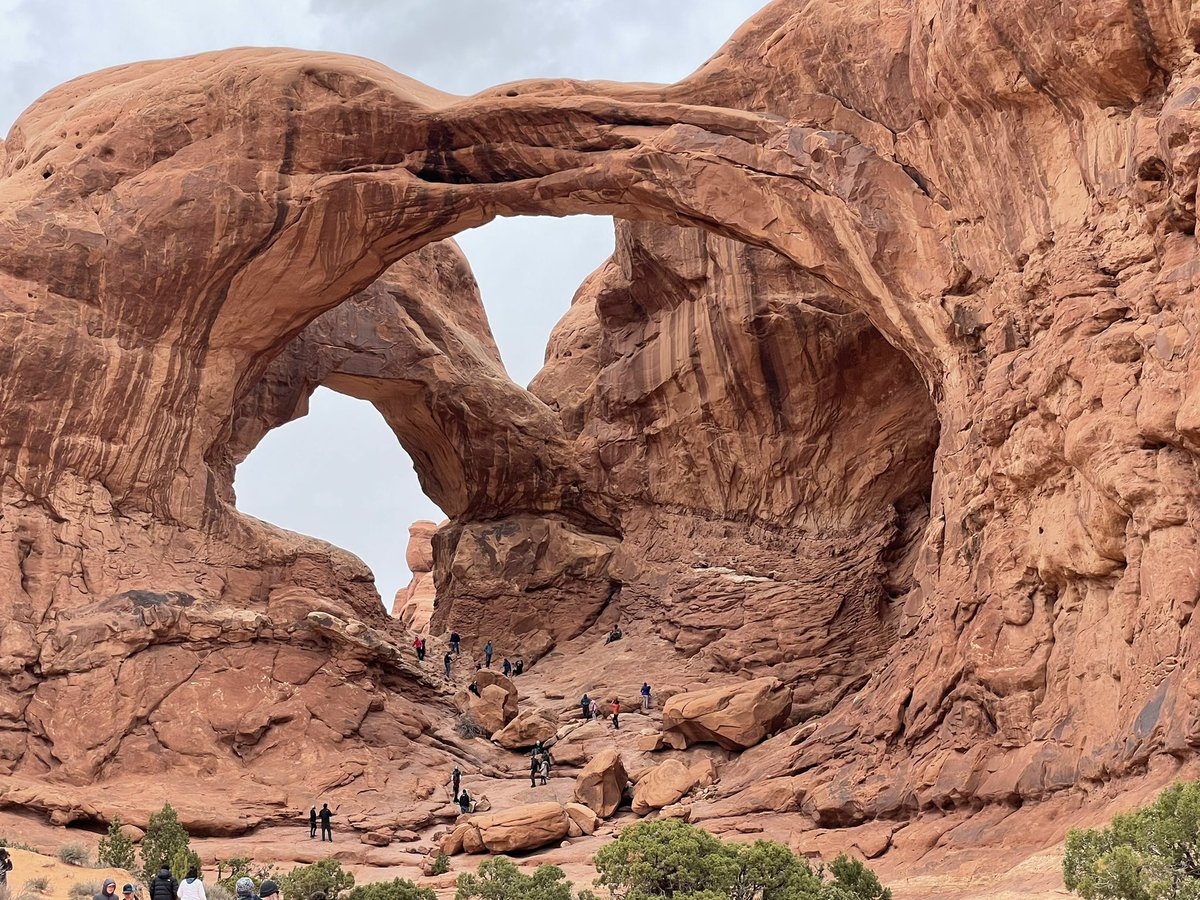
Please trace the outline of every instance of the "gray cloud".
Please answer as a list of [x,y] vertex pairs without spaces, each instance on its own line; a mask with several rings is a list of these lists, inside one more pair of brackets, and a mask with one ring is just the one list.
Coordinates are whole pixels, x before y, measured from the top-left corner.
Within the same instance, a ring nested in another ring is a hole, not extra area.
[[[112,65],[238,46],[289,46],[345,52],[374,59],[443,90],[469,95],[497,84],[534,76],[664,82],[678,80],[702,64],[765,0],[418,0],[206,0],[202,4],[117,0],[101,4],[79,0],[0,0],[0,128],[4,129],[43,92],[71,78]],[[407,456],[370,405],[321,390],[313,397],[309,417],[271,432],[238,471],[239,509],[356,552],[372,567],[385,602],[410,579],[404,560],[408,524],[419,518],[441,519],[441,512],[421,493]],[[473,265],[507,369],[517,382],[526,384],[541,366],[547,338],[582,279],[612,251],[612,221],[593,217],[499,220],[458,238]]]

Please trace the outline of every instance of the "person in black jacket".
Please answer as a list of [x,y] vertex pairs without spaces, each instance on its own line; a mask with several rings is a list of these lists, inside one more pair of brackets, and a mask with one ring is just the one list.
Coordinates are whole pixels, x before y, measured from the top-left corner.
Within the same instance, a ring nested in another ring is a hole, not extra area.
[[150,900],[175,900],[178,892],[178,883],[171,873],[168,867],[164,865],[149,886],[148,896]]
[[6,884],[8,872],[13,870],[13,863],[7,850],[0,846],[0,885]]
[[318,823],[317,816],[317,811],[315,805],[310,808],[309,818],[310,834],[310,839],[315,839],[317,835],[317,827]]
[[327,840],[332,842],[332,833],[330,821],[333,815],[326,802],[323,806],[319,814],[321,825],[321,838],[322,842]]

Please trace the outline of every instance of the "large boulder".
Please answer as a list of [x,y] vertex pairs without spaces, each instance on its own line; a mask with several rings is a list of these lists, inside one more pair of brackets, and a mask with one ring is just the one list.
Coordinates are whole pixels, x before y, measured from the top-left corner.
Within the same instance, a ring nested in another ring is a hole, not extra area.
[[460,848],[470,853],[480,852],[505,853],[534,849],[558,842],[567,837],[573,820],[563,805],[556,802],[544,802],[525,805],[490,814],[473,816],[455,829],[442,845],[443,852],[452,854]]
[[636,783],[633,797],[632,808],[635,814],[643,816],[653,810],[662,808],[675,803],[695,787],[698,782],[697,775],[683,763],[678,760],[669,760],[644,772]]
[[591,809],[603,819],[612,815],[621,804],[628,781],[628,776],[620,755],[615,749],[606,749],[597,754],[584,768],[577,778],[574,793],[576,801]]
[[493,742],[508,749],[519,749],[531,747],[540,741],[548,741],[557,734],[558,726],[557,716],[540,709],[532,708],[521,712],[502,729],[492,735]]
[[791,690],[776,678],[763,678],[715,688],[678,694],[667,700],[663,712],[663,726],[668,739],[681,740],[684,745],[711,742],[730,750],[741,750],[751,747],[780,730],[787,722],[792,703]]
[[490,684],[482,687],[478,696],[468,691],[461,691],[455,698],[456,707],[464,714],[473,720],[483,732],[490,735],[499,731],[517,715],[516,702],[510,702],[507,693],[499,686]]

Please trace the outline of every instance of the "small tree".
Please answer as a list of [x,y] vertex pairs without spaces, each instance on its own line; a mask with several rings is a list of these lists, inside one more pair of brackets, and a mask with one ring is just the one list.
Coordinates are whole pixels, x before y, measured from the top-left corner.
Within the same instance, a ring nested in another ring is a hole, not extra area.
[[[506,857],[497,857],[481,863],[476,874],[464,873],[458,877],[455,900],[575,900],[572,883],[566,880],[563,871],[556,866],[541,865],[530,875],[524,874]],[[578,900],[595,900],[593,892],[583,891],[578,896]]]
[[271,865],[256,865],[249,857],[237,857],[224,860],[220,859],[216,860],[217,872],[217,880],[216,884],[233,894],[235,890],[236,881],[242,877],[251,877],[257,884],[269,877],[278,881],[281,877]]
[[345,900],[436,900],[436,894],[432,889],[421,887],[406,879],[398,878],[391,881],[374,883],[353,888]]
[[140,844],[140,851],[142,862],[142,875],[145,881],[150,882],[163,866],[172,867],[180,853],[189,849],[190,837],[179,822],[177,814],[168,801],[162,809],[151,815],[145,834]]
[[1072,829],[1067,836],[1063,861],[1064,882],[1070,890],[1089,900],[1191,900],[1200,897],[1200,782],[1177,782],[1161,793],[1152,805],[1129,813],[1115,815],[1109,827],[1102,829]]
[[280,886],[284,897],[306,898],[318,891],[323,892],[327,900],[339,900],[344,891],[349,891],[354,885],[354,875],[343,870],[339,861],[328,857],[309,865],[298,866],[280,878]]
[[196,852],[185,846],[177,850],[171,860],[170,871],[177,881],[183,879],[191,868],[195,868],[199,872],[201,868],[200,858]]
[[106,835],[100,839],[97,854],[98,864],[128,871],[133,871],[135,863],[133,842],[122,830],[122,823],[119,815],[113,817]]

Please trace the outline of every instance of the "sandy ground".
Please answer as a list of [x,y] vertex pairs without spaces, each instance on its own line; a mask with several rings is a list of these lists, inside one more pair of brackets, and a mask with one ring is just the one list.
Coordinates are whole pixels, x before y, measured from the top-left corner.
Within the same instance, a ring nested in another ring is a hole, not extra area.
[[[97,891],[105,879],[110,877],[117,881],[117,898],[121,897],[120,891],[125,883],[138,883],[129,873],[110,868],[83,868],[62,863],[56,858],[18,849],[9,848],[14,867],[8,878],[8,884],[13,900],[26,896],[32,900],[69,900],[71,886],[81,883],[92,884]],[[65,830],[61,843],[67,843],[75,840],[75,835]],[[85,846],[94,854],[94,841],[78,840]],[[46,886],[44,890],[35,890],[34,885],[40,879],[45,880]],[[139,887],[139,899],[144,900],[146,894]]]

